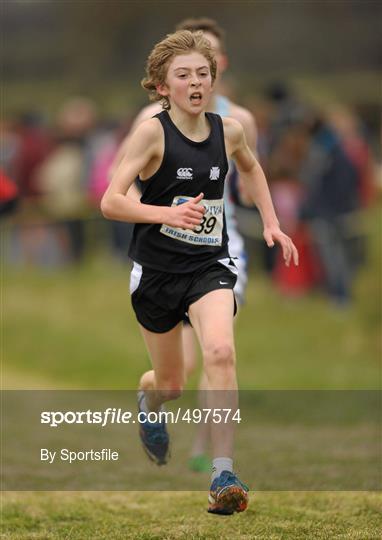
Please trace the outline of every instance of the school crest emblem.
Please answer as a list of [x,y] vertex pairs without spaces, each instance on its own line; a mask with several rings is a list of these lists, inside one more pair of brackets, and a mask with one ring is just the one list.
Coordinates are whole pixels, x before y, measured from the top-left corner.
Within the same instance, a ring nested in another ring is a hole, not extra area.
[[220,168],[216,166],[212,167],[211,166],[210,173],[210,180],[218,180],[220,176]]

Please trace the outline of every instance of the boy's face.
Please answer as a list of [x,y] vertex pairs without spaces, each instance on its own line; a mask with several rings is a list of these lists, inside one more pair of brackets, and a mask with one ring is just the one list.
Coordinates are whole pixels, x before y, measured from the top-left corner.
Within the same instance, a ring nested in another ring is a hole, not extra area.
[[207,107],[212,91],[212,82],[209,63],[203,55],[195,51],[188,54],[180,55],[174,57],[168,67],[165,85],[158,86],[157,90],[160,95],[167,96],[170,100],[171,104],[192,114],[198,114]]

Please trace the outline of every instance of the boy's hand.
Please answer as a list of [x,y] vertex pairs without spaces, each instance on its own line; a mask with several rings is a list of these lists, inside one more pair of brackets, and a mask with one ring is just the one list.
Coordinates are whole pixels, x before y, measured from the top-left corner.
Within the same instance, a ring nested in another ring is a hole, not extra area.
[[198,196],[178,206],[169,208],[165,223],[167,225],[175,227],[179,227],[185,229],[191,229],[191,230],[200,225],[204,214],[206,211],[205,207],[199,204],[205,195],[201,192]]
[[274,247],[275,242],[279,243],[281,247],[283,252],[283,256],[286,266],[290,267],[289,266],[292,258],[296,267],[299,263],[299,258],[297,249],[290,238],[285,234],[281,231],[279,227],[265,227],[263,235],[268,247]]

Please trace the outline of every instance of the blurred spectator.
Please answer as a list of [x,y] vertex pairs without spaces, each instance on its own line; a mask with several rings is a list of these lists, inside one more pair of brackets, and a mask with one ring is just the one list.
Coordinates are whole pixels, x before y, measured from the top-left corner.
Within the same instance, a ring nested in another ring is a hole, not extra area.
[[357,179],[357,171],[348,158],[338,138],[328,124],[319,115],[311,116],[310,124],[311,142],[304,158],[300,172],[300,177],[304,183],[305,195],[301,210],[301,217],[308,222],[324,269],[327,292],[337,305],[346,306],[351,299],[351,287],[356,265],[351,250],[351,243],[354,237],[359,231],[359,225],[353,221],[354,213],[360,206],[360,200]]
[[300,254],[299,267],[286,267],[283,260],[282,253],[278,250],[276,256],[272,275],[279,290],[288,295],[299,295],[307,292],[315,286],[321,278],[319,258],[312,244],[312,238],[308,227],[301,222],[299,212],[304,196],[304,187],[299,178],[299,173],[301,166],[311,142],[309,133],[303,118],[289,118],[287,123],[279,131],[276,144],[269,158],[268,167],[268,175],[272,197],[279,220],[283,229],[292,239]]
[[20,146],[20,137],[16,132],[15,124],[9,119],[2,119],[0,122],[1,146],[0,153],[0,166],[5,174],[12,178],[16,178],[16,167]]
[[0,169],[0,218],[11,213],[14,211],[17,205],[19,196],[19,190],[16,184]]
[[96,126],[96,108],[92,101],[84,98],[72,98],[60,108],[57,118],[57,138],[55,148],[35,172],[34,179],[41,196],[40,206],[47,217],[61,224],[66,236],[63,247],[67,244],[68,254],[71,260],[78,262],[82,260],[85,248],[85,220],[89,212],[87,189],[88,176],[94,154],[94,130]]
[[[272,185],[274,181],[292,180],[296,182],[303,152],[305,152],[304,141],[305,134],[302,128],[306,108],[288,86],[285,82],[280,80],[271,82],[265,89],[262,102],[255,104],[255,116],[258,120],[259,130],[259,158],[266,174],[272,193]],[[278,250],[269,250],[266,245],[262,244],[264,266],[267,272],[272,274],[278,264]]]
[[274,149],[278,146],[280,140],[288,129],[303,119],[306,113],[306,108],[288,86],[284,81],[273,81],[265,90],[265,96],[272,110],[269,134],[269,153],[272,153]]
[[347,156],[357,171],[358,177],[358,182],[359,198],[361,207],[368,207],[375,201],[376,195],[376,186],[374,176],[374,161],[368,144],[362,130],[360,122],[355,113],[343,106],[338,106],[329,110],[329,121],[339,138]]
[[252,97],[246,100],[246,106],[253,114],[256,119],[257,135],[257,156],[264,170],[267,170],[270,151],[271,125],[273,110],[271,103],[266,100]]
[[[129,117],[126,122],[121,126],[108,131],[100,145],[91,167],[88,187],[90,200],[98,214],[102,197],[108,186],[108,178],[110,169],[121,143],[130,129],[133,120]],[[112,250],[117,257],[122,260],[126,260],[133,229],[133,224],[125,222],[111,221],[101,221],[110,229]]]
[[19,187],[21,196],[24,199],[39,196],[39,190],[34,181],[34,174],[36,170],[49,153],[52,147],[52,141],[49,132],[43,124],[40,114],[31,111],[20,114],[16,127],[16,132],[18,139],[17,160],[15,166],[15,179]]
[[322,278],[322,272],[320,260],[312,242],[312,236],[308,227],[299,220],[299,210],[303,196],[303,192],[301,184],[296,178],[281,177],[271,184],[271,192],[274,204],[279,220],[284,231],[290,236],[299,252],[299,267],[292,266],[286,267],[283,259],[282,252],[278,249],[274,269],[272,275],[276,285],[281,292],[289,296],[295,296],[304,294],[310,291],[319,283]]

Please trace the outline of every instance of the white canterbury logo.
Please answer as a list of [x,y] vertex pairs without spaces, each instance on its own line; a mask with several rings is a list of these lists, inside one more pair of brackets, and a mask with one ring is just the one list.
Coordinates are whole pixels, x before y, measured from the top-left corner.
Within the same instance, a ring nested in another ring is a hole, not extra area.
[[193,172],[192,168],[179,168],[177,171],[177,179],[184,180],[184,179],[191,180],[193,179]]
[[210,170],[210,180],[218,180],[220,176],[220,168],[216,166],[212,166]]

